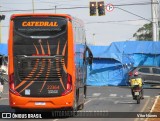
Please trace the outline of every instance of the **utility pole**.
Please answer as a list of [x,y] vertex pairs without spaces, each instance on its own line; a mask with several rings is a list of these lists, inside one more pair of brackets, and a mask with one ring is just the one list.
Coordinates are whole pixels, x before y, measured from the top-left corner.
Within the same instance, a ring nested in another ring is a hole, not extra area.
[[152,35],[153,41],[159,41],[159,32],[158,19],[158,6],[156,5],[159,5],[154,3],[157,3],[157,0],[151,0],[151,4],[152,2],[151,7],[151,9],[152,13],[151,11],[152,17],[152,33],[153,31]]

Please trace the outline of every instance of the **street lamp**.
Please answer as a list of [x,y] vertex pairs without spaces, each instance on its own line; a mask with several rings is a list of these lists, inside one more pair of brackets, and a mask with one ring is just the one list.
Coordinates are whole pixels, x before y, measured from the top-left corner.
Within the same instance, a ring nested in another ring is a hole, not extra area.
[[0,15],[0,44],[2,41],[2,30],[1,21],[5,19],[5,15]]

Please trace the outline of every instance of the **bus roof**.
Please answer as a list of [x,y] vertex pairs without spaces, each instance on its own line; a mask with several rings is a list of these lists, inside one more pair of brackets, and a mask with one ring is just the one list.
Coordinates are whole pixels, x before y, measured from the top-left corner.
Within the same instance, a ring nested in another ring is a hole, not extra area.
[[71,19],[72,19],[72,16],[68,14],[57,14],[43,13],[33,13],[35,14],[31,13],[24,13],[22,14],[12,14],[11,19],[17,17],[18,17],[22,16],[20,17],[25,16],[52,16],[65,17]]
[[20,14],[13,14],[11,15],[11,19],[12,19],[16,17],[18,17],[22,16],[20,17],[25,16],[50,16],[63,17],[67,18],[71,20],[74,20],[82,24],[83,25],[84,25],[83,21],[80,19],[72,16],[68,14],[58,14],[44,13],[24,13]]

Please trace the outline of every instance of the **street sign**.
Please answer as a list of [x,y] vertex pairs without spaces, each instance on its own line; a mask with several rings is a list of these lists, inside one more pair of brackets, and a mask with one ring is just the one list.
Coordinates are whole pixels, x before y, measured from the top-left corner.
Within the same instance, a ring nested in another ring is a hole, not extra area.
[[107,4],[106,6],[106,10],[109,12],[113,11],[114,7],[112,4]]

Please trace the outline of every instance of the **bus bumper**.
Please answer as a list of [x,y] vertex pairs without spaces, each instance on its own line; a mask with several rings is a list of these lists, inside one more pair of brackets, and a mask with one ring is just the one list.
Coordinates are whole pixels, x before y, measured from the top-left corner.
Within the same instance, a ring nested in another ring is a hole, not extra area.
[[40,98],[26,97],[17,96],[11,93],[9,95],[10,99],[9,101],[11,108],[29,109],[59,109],[68,108],[72,108],[73,106],[74,99],[73,92],[72,92],[69,94],[64,96],[58,97],[44,97]]

